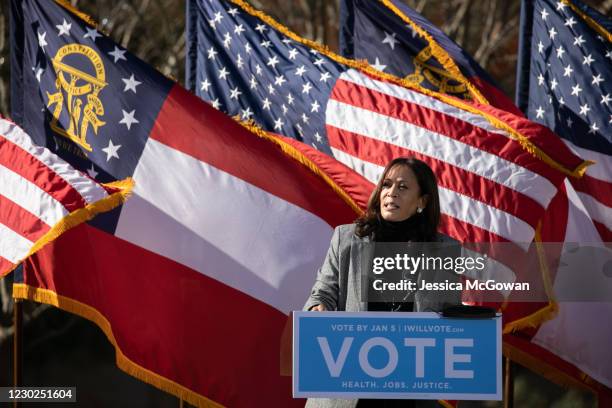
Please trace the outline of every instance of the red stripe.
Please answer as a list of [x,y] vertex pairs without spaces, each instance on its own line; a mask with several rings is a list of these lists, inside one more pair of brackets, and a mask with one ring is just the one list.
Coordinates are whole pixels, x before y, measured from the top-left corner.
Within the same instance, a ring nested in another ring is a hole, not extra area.
[[381,166],[385,166],[389,158],[403,156],[413,156],[426,162],[432,169],[437,176],[439,185],[446,188],[505,211],[535,227],[544,210],[542,206],[531,198],[512,189],[445,162],[399,146],[333,127],[328,125],[327,132],[330,145],[362,159]]
[[4,276],[6,273],[14,267],[14,264],[1,256],[0,257],[0,277]]
[[[605,206],[612,207],[612,183],[606,182],[590,176],[588,174],[579,179],[570,179],[570,182],[577,192],[583,193],[591,196]],[[612,242],[612,231],[604,224],[598,220],[592,219],[592,221],[598,232],[603,242]]]
[[605,225],[595,220],[592,220],[592,221],[598,232],[603,242],[612,242],[612,231],[608,229]]
[[543,242],[556,242],[560,243],[565,241],[569,208],[569,203],[565,184],[561,184],[557,193],[553,198],[542,218],[542,222],[540,234]]
[[[287,316],[264,303],[173,261],[84,224],[69,231],[25,262],[24,273],[25,284],[50,289],[63,296],[77,300],[98,310],[109,322],[120,349],[126,356],[139,365],[228,407],[280,407],[303,406],[303,400],[292,400],[290,377],[279,376],[281,335]],[[308,288],[304,288],[304,302],[308,294]]]
[[[489,257],[506,266],[515,274],[516,282],[528,282],[530,286],[529,294],[517,291],[512,292],[507,300],[509,303],[506,316],[511,317],[506,323],[526,316],[539,310],[549,303],[541,301],[547,298],[540,272],[540,262],[536,248],[533,244],[527,252],[522,248],[502,237],[495,234],[459,220],[446,214],[442,214],[439,231],[452,237],[463,241],[465,248],[478,253],[485,253]],[[480,304],[499,301],[500,292],[494,291],[464,291],[464,295],[469,295],[471,301],[476,301]]]
[[492,232],[460,220],[453,217],[447,214],[441,214],[441,221],[439,229],[441,233],[448,235],[462,242],[509,242],[507,239]]
[[516,106],[507,95],[487,81],[475,76],[474,76],[469,78],[469,79],[480,91],[490,104],[505,111],[510,112],[520,117],[524,117],[524,113]]
[[69,213],[87,205],[80,193],[76,190],[66,181],[39,159],[3,137],[0,137],[0,165],[6,167],[38,187],[63,205]]
[[48,231],[49,231],[50,227],[40,219],[4,196],[0,195],[0,224],[3,224],[20,235],[33,242],[37,240]]
[[[508,246],[508,240],[489,231],[480,228],[471,224],[466,223],[448,215],[442,213],[441,217],[440,232],[466,243],[503,243]],[[463,299],[471,304],[476,304],[498,308],[504,298],[499,292],[493,291],[468,291],[464,290],[462,295]],[[506,323],[524,317],[538,310],[543,306],[539,303],[530,303],[529,305],[534,307],[520,308],[515,308],[516,302],[509,305],[512,313],[507,316],[512,318],[504,322]],[[490,247],[489,250],[481,251],[476,251],[482,253],[486,251],[488,255],[507,265],[512,265],[512,261],[507,259],[508,252],[513,249],[515,253],[525,253],[520,249],[506,247],[497,253],[491,253],[491,249],[496,247]],[[494,299],[498,299],[500,304],[492,304]],[[472,244],[466,246],[476,250]]]
[[291,138],[274,134],[272,135],[295,148],[307,157],[335,182],[338,186],[350,196],[361,209],[365,210],[370,196],[375,186],[373,183],[347,166],[330,156],[304,143]]
[[612,207],[612,183],[600,180],[586,174],[581,178],[571,178],[570,181],[577,192],[581,192],[592,196],[599,202],[608,207]]
[[[524,136],[535,146],[547,154],[551,159],[565,168],[573,171],[585,163],[583,159],[577,155],[573,153],[563,140],[547,127],[538,123],[528,120],[523,117],[501,110],[489,105],[483,105],[472,102],[467,102],[476,108],[497,118],[504,122]],[[544,167],[550,172],[557,172],[551,168]],[[539,164],[543,162],[534,158],[534,161]]]
[[120,188],[108,186],[100,184],[98,186],[105,190],[108,195],[112,195],[113,194],[122,191],[122,189]]
[[[304,166],[282,152],[279,147],[267,140],[256,136],[225,115],[177,85],[170,92],[158,116],[150,137],[171,147],[243,180],[308,211],[320,217],[333,226],[352,222],[356,216],[355,212],[318,176]],[[314,194],[303,195],[303,185],[308,185]]]
[[[431,109],[390,96],[347,81],[339,80],[333,90],[331,98],[335,100],[401,120],[409,124],[421,127],[446,136],[471,146],[495,155],[526,168],[545,177],[555,184],[561,181],[563,175],[522,148],[519,143],[508,137],[489,132],[462,120]],[[580,162],[559,139],[543,127],[520,117],[523,131],[530,131],[529,135],[533,138],[542,138],[541,132],[548,133],[549,143],[556,141],[555,146],[550,146],[551,150],[557,147],[572,156],[562,158],[571,161],[572,166],[577,166]],[[491,111],[494,115],[503,120],[508,116],[515,118],[512,114],[500,115],[498,111]],[[524,126],[528,123],[532,128]],[[457,111],[461,109],[450,107]],[[515,127],[519,124],[514,121]],[[480,109],[481,105],[475,106]]]

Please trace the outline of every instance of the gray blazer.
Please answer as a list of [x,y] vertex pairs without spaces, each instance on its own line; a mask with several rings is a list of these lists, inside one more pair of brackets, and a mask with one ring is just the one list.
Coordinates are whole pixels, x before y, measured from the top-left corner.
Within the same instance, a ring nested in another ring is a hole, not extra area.
[[[335,228],[328,252],[322,265],[318,272],[315,284],[303,310],[308,310],[315,305],[323,304],[328,311],[347,311],[354,312],[367,310],[367,302],[363,301],[361,293],[362,278],[361,274],[362,268],[367,266],[362,264],[366,258],[362,252],[366,248],[372,251],[373,245],[362,245],[370,242],[369,237],[360,238],[355,233],[355,224],[345,224]],[[440,311],[446,306],[460,303],[460,291],[454,291],[441,293],[440,291],[424,291],[418,290],[415,295],[415,311],[419,312],[432,311]],[[421,283],[424,278],[429,282],[438,282],[446,280],[459,282],[459,276],[443,271],[427,271],[426,277],[421,274],[417,275],[417,287],[421,288]],[[439,242],[457,243],[459,242],[445,235],[439,235]]]
[[[360,274],[365,258],[361,252],[366,248],[372,248],[372,245],[361,245],[371,241],[368,237],[361,238],[355,235],[355,224],[346,224],[335,228],[327,254],[318,274],[310,295],[303,309],[308,310],[315,305],[323,304],[328,311],[349,311],[354,312],[367,310],[367,302],[362,301],[361,294],[361,286],[362,282]],[[442,300],[439,292],[417,291],[415,295],[415,311],[441,311],[447,304],[460,304],[460,293],[456,291],[445,293]],[[306,408],[354,408],[359,400],[308,398]],[[446,272],[428,271],[427,281],[442,281],[446,279],[459,281],[459,276]],[[458,242],[449,237],[440,235],[439,242]],[[420,288],[422,276],[417,276],[417,284]]]

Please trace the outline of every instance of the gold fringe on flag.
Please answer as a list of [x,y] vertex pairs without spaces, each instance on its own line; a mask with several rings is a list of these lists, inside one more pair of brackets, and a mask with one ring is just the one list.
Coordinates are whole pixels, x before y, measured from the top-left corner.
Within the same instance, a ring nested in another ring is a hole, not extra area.
[[526,317],[516,320],[504,325],[503,334],[512,333],[524,328],[534,328],[540,325],[546,321],[550,320],[557,316],[559,308],[554,292],[553,286],[550,277],[550,272],[542,244],[541,233],[541,221],[536,229],[534,240],[536,247],[544,289],[549,301],[547,306]]
[[77,16],[89,25],[94,28],[98,28],[97,22],[91,17],[87,14],[82,12],[76,8],[67,0],[55,0],[57,4],[69,11]]
[[319,168],[319,166],[301,152],[291,145],[282,140],[282,139],[269,134],[251,121],[250,122],[238,121],[241,125],[258,136],[267,140],[279,146],[284,153],[303,165],[316,175],[322,179],[332,188],[334,192],[354,210],[357,215],[361,215],[363,211],[344,189],[337,184],[332,178]]
[[556,170],[561,172],[566,175],[571,177],[580,178],[585,174],[588,166],[596,163],[590,160],[583,160],[575,169],[569,169],[556,161],[545,152],[535,145],[524,135],[506,123],[492,115],[480,110],[457,99],[452,103],[446,102],[472,113],[482,116],[490,123],[494,126],[507,132],[520,144],[522,148]]
[[422,37],[426,40],[431,48],[432,54],[453,77],[456,80],[466,86],[476,101],[480,103],[488,105],[490,104],[486,98],[480,92],[469,79],[466,78],[455,63],[454,59],[436,42],[430,34],[419,26],[400,10],[389,0],[379,0],[383,4],[414,30]]
[[560,1],[568,6],[577,14],[592,28],[597,32],[605,39],[609,42],[612,42],[612,34],[594,20],[575,5],[569,0],[562,0]]
[[49,231],[38,240],[36,242],[24,259],[30,256],[68,230],[82,223],[92,219],[96,215],[100,213],[110,211],[124,202],[131,194],[134,183],[130,177],[124,180],[103,185],[115,188],[119,188],[120,190],[100,200],[74,211],[66,216],[52,227]]
[[445,408],[456,408],[456,407],[447,401],[445,400],[438,400],[438,403]]
[[525,328],[535,328],[547,321],[552,319],[557,316],[559,308],[557,303],[551,300],[550,300],[548,305],[528,316],[516,320],[504,325],[503,334],[510,334]]
[[524,135],[504,122],[477,108],[469,105],[456,98],[430,90],[393,75],[376,70],[368,65],[366,61],[358,61],[346,58],[332,52],[327,47],[313,41],[300,37],[289,29],[261,11],[257,10],[242,0],[226,0],[239,7],[249,14],[258,18],[293,40],[314,49],[333,60],[337,62],[362,71],[376,78],[388,81],[394,84],[417,91],[451,105],[481,116],[495,127],[508,132],[513,139],[519,142],[522,148],[551,167],[567,175],[578,178],[583,176],[588,166],[595,163],[585,160],[575,168],[571,169],[564,166],[556,161],[534,144]]
[[123,353],[114,336],[111,323],[96,309],[88,305],[73,299],[59,295],[51,290],[39,288],[16,282],[13,286],[13,298],[29,300],[50,305],[74,314],[93,322],[102,330],[116,351],[116,363],[118,367],[127,373],[166,392],[170,393],[194,406],[216,408],[224,406],[199,394],[173,381],[159,375],[139,365],[131,360]]
[[11,272],[25,259],[32,255],[67,231],[82,223],[92,219],[97,214],[109,211],[123,203],[131,194],[134,183],[131,178],[101,185],[119,190],[104,198],[72,212],[67,215],[50,228],[51,229],[36,241],[25,257],[17,262],[13,268],[5,272],[3,276]]

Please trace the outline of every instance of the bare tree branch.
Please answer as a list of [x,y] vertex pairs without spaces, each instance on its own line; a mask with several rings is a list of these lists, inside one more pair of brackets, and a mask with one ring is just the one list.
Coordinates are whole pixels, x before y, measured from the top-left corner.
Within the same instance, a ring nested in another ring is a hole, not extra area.
[[458,4],[457,9],[453,16],[453,18],[449,20],[442,26],[442,30],[448,35],[452,38],[452,37],[456,36],[457,32],[460,28],[464,26],[467,15],[472,3],[470,0],[460,0],[453,3]]

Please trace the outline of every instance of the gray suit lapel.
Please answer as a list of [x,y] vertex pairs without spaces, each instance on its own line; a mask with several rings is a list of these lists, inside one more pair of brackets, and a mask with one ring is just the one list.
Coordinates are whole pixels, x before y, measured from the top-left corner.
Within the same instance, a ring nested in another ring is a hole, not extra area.
[[374,248],[369,237],[365,237],[361,238],[354,235],[351,246],[351,278],[353,279],[352,286],[355,290],[354,297],[356,304],[349,305],[355,310],[366,311],[367,309],[367,289],[362,296],[362,282],[363,278],[367,278],[367,274],[364,275],[365,269],[369,267],[368,262],[372,257],[374,252]]

